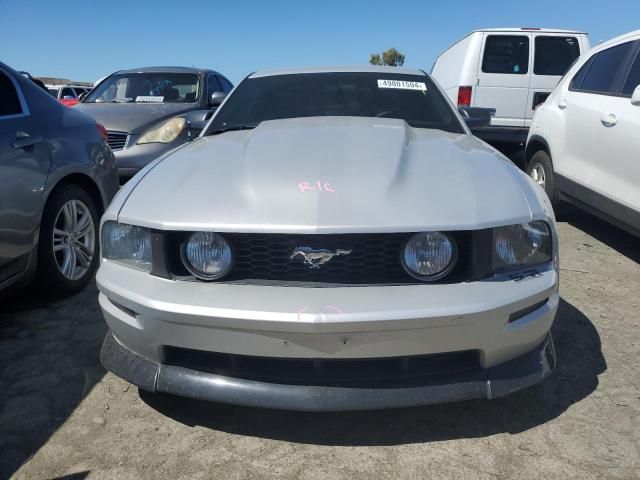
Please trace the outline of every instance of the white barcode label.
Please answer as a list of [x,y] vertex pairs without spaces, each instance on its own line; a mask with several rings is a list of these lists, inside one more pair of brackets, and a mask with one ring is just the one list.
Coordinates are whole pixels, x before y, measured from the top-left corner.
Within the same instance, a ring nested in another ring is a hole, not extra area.
[[427,91],[425,82],[415,82],[399,80],[378,79],[378,88],[387,88],[409,90]]

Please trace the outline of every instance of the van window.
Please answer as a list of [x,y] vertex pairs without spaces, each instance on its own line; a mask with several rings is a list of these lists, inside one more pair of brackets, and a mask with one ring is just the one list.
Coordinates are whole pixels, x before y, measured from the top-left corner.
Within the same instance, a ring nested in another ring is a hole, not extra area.
[[528,70],[529,54],[529,38],[525,36],[489,35],[486,40],[482,66],[482,71],[486,73],[509,74],[527,74]]
[[635,88],[640,85],[640,53],[638,53],[628,75],[623,88],[622,94],[625,96],[631,97]]
[[620,91],[620,75],[622,67],[626,64],[627,57],[630,52],[633,42],[628,42],[602,51],[593,56],[589,61],[589,66],[581,83],[572,80],[570,89],[589,93],[612,94],[618,94]]
[[13,83],[9,77],[0,71],[0,117],[21,114],[22,110],[18,96]]
[[580,50],[578,40],[574,37],[542,36],[536,36],[535,41],[534,74],[539,75],[562,76],[580,55]]

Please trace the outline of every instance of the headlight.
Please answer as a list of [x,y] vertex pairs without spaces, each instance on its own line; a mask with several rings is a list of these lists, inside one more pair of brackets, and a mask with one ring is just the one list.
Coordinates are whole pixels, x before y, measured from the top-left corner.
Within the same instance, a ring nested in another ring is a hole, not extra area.
[[186,122],[184,118],[173,118],[163,123],[160,127],[148,131],[141,136],[137,142],[137,144],[157,143],[169,143],[175,140],[185,128]]
[[102,232],[102,254],[104,258],[138,269],[146,271],[151,271],[151,242],[149,230],[145,228],[126,224],[118,223],[114,221],[109,221],[104,224]]
[[403,257],[403,264],[408,273],[419,280],[426,281],[433,281],[442,278],[448,274],[455,264],[456,249],[453,240],[443,233],[437,232],[425,232],[418,233],[411,237],[404,248]]
[[517,267],[533,266],[550,262],[552,258],[552,239],[549,227],[544,221],[535,221],[530,223],[494,228],[493,233],[494,252],[493,259],[493,271],[498,272],[513,269]]
[[194,275],[198,278],[204,280],[214,280],[222,277],[228,273],[232,266],[232,253],[229,245],[221,235],[210,232],[197,232],[192,235],[182,248],[182,258],[186,268]]

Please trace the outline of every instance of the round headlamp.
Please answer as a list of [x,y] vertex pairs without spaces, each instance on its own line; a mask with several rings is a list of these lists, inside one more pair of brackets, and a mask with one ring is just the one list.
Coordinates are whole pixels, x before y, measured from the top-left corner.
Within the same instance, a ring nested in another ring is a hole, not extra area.
[[216,233],[210,232],[195,232],[184,245],[182,251],[182,257],[184,265],[193,275],[202,280],[216,280],[226,275],[230,270],[232,266],[232,254],[230,246],[222,236]]
[[442,278],[448,274],[453,268],[455,264],[456,250],[453,240],[446,234],[439,232],[424,232],[413,235],[406,244],[402,255],[403,265],[408,273],[415,278],[424,281],[434,281]]

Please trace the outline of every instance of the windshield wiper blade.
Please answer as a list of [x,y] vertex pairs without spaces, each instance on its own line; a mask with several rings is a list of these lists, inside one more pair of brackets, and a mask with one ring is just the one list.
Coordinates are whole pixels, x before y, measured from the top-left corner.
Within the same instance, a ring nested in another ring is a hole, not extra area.
[[253,129],[257,127],[258,123],[254,123],[256,124],[235,125],[214,129],[209,131],[206,135],[215,135],[224,133],[232,131],[236,131]]

